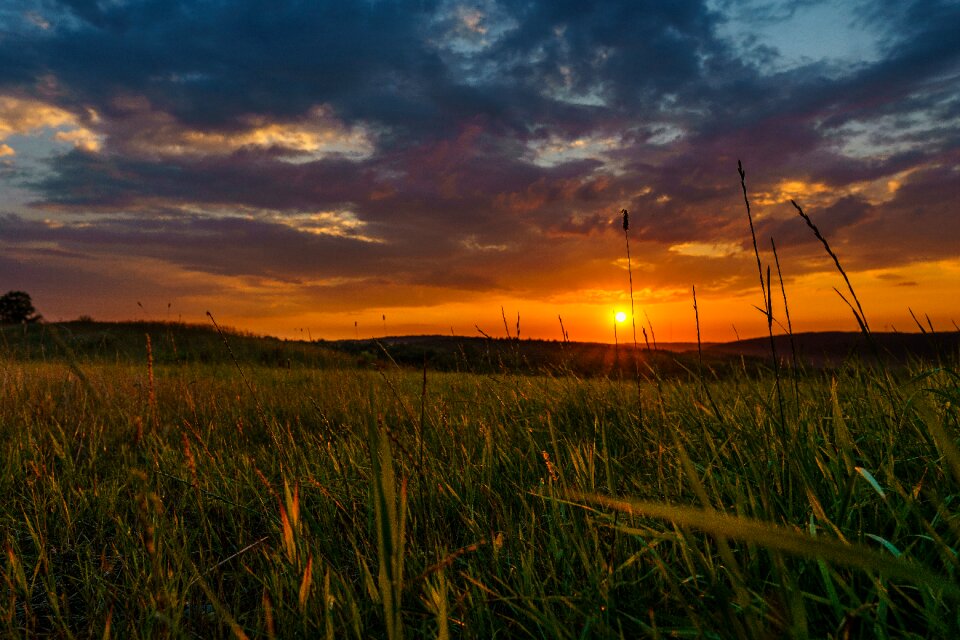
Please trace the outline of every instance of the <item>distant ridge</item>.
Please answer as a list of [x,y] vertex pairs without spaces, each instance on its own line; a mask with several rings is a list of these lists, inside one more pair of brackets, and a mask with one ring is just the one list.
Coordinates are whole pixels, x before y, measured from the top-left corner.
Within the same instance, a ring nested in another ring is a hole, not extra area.
[[[517,339],[500,337],[488,338],[477,336],[467,336],[432,334],[423,335],[389,336],[378,338],[358,339],[350,339],[331,341],[331,344],[346,343],[368,342],[375,340],[383,344],[421,344],[449,342],[477,341],[483,343],[490,341],[498,343],[517,343]],[[522,338],[518,344],[571,345],[578,345],[614,349],[615,345],[609,343],[548,340],[532,338]],[[657,350],[670,352],[681,353],[697,350],[696,342],[673,342],[665,343],[657,342]],[[618,345],[620,349],[632,349],[632,339],[629,343],[623,342]],[[722,344],[721,343],[705,343],[701,346],[706,347]],[[639,343],[639,348],[646,351],[646,343]]]
[[[799,360],[807,364],[817,366],[834,366],[851,356],[874,357],[873,349],[861,332],[805,332],[792,335]],[[960,345],[960,332],[953,331],[942,333],[910,333],[890,332],[872,333],[871,337],[881,357],[888,357],[898,361],[903,361],[912,358],[932,359],[940,356],[951,355],[956,356]],[[757,357],[770,357],[770,340],[768,336],[712,345],[704,349],[712,354]],[[789,335],[778,335],[773,338],[778,355],[789,358],[791,354],[791,340]]]
[[[69,322],[0,326],[0,357],[34,360],[86,358],[139,362],[144,360],[146,333],[152,336],[153,359],[159,363],[228,362],[233,359],[270,366],[288,367],[294,364],[320,367],[400,365],[450,371],[542,373],[552,371],[586,376],[635,373],[632,342],[618,344],[446,335],[416,335],[340,340],[291,340],[226,330],[232,353],[228,352],[213,326],[167,322],[117,322],[73,321]],[[960,331],[916,333],[885,332],[872,334],[872,346],[860,332],[809,332],[773,337],[777,354],[782,363],[791,361],[794,347],[798,359],[805,367],[834,368],[851,359],[881,359],[902,364],[914,359],[954,363],[960,360]],[[770,338],[759,337],[722,343],[701,343],[703,364],[718,372],[741,367],[742,357],[755,369],[771,365]],[[659,376],[682,375],[696,369],[700,361],[696,342],[657,343],[656,347],[639,344],[643,376],[655,370]]]
[[[551,346],[573,348],[619,349],[629,353],[633,347],[632,342],[620,343],[618,347],[608,343],[544,340],[539,339],[487,338],[476,336],[434,335],[427,334],[327,341],[327,345],[346,347],[378,342],[383,345],[432,346],[466,343],[483,343]],[[882,356],[889,356],[899,360],[912,356],[926,358],[960,350],[960,331],[932,333],[875,332],[871,334],[874,343]],[[841,360],[853,354],[872,355],[871,348],[863,334],[859,332],[828,331],[794,333],[792,343],[799,357],[817,362]],[[703,342],[700,346],[705,354],[731,356],[770,357],[770,337],[763,336],[727,342]],[[675,353],[695,353],[698,347],[696,342],[657,342],[655,351]],[[773,341],[779,355],[791,355],[791,335],[776,335]],[[639,350],[647,352],[646,343],[640,343]]]
[[[576,373],[591,374],[608,372],[619,366],[626,374],[633,365],[629,355],[633,350],[633,343],[616,345],[601,343],[443,335],[417,335],[331,341],[324,344],[349,353],[376,355],[385,351],[398,363],[419,366],[425,357],[435,366],[452,368],[451,361],[461,358],[470,366],[482,361],[508,368],[533,370],[560,364]],[[932,360],[942,357],[957,359],[960,348],[960,333],[872,333],[874,349],[860,332],[807,332],[795,334],[792,339],[798,360],[806,366],[834,368],[853,356],[872,360],[877,352],[882,359],[903,363],[912,358]],[[701,344],[705,365],[721,367],[742,357],[761,362],[771,357],[769,336],[728,342]],[[639,349],[645,360],[656,359],[662,370],[691,364],[698,359],[696,342],[658,343],[656,349],[641,342]],[[778,357],[784,361],[792,358],[791,336],[779,335],[773,338]]]

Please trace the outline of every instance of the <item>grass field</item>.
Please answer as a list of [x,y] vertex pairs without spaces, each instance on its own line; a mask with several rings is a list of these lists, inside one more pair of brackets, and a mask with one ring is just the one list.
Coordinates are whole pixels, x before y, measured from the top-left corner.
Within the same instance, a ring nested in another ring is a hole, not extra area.
[[960,467],[956,354],[894,368],[851,362],[836,370],[780,373],[781,405],[774,374],[658,378],[651,372],[637,389],[634,379],[584,378],[556,369],[539,376],[360,367],[342,355],[311,347],[294,358],[275,343],[229,335],[236,362],[215,333],[202,339],[173,325],[130,325],[121,339],[107,331],[96,356],[63,330],[42,351],[16,328],[5,328],[0,373],[0,533],[0,635],[7,637],[389,637],[540,638],[637,637],[796,638],[955,637],[960,633]]

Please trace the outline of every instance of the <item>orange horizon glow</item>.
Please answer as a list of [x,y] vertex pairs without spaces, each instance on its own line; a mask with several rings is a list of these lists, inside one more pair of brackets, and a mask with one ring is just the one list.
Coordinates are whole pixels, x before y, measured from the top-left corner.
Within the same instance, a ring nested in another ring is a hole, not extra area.
[[[144,296],[140,307],[131,302],[91,314],[97,320],[156,320],[208,324],[205,313],[209,309],[220,324],[244,331],[290,339],[365,339],[405,335],[452,335],[480,338],[482,332],[496,338],[515,337],[518,313],[521,339],[563,340],[560,321],[572,341],[614,343],[614,327],[610,327],[611,307],[629,303],[629,294],[624,292],[619,300],[586,303],[570,301],[571,295],[560,301],[539,301],[510,297],[489,301],[481,296],[480,300],[417,306],[284,313],[278,309],[275,315],[261,305],[244,304],[239,296],[185,298],[167,308],[167,302]],[[912,282],[910,286],[890,285],[881,270],[849,274],[873,331],[917,331],[908,307],[924,322],[927,315],[937,330],[953,331],[960,315],[954,302],[960,274],[960,260],[918,264],[900,272]],[[795,333],[818,331],[858,331],[855,319],[833,288],[843,286],[842,280],[831,271],[801,276],[786,285],[792,326]],[[766,318],[755,308],[760,298],[759,291],[734,295],[703,292],[697,287],[701,337],[704,342],[725,342],[767,335]],[[660,343],[696,341],[697,331],[691,296],[679,293],[650,305],[640,298],[635,305],[638,338],[645,327],[651,340]],[[787,323],[778,290],[774,295],[775,334],[785,333]],[[616,324],[629,323],[629,313],[623,311],[623,321],[615,316]],[[38,309],[45,312],[42,301],[34,300]],[[58,317],[46,311],[49,320]],[[79,313],[59,319],[74,319]]]

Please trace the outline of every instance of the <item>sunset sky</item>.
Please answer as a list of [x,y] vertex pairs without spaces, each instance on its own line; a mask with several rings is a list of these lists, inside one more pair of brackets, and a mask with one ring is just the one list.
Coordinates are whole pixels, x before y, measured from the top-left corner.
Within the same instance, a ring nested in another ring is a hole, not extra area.
[[[560,338],[559,314],[572,340],[613,341],[614,312],[630,310],[626,249],[618,211],[628,208],[637,320],[652,323],[660,342],[696,337],[690,286],[695,285],[704,340],[723,341],[765,333],[758,275],[736,166],[744,163],[762,261],[773,266],[770,238],[776,241],[795,331],[858,328],[834,287],[846,286],[788,200],[794,198],[819,225],[847,269],[873,330],[915,330],[908,308],[947,331],[960,316],[960,3],[946,0],[792,1],[345,1],[5,0],[0,6],[0,292],[25,289],[46,319],[151,319],[205,322],[207,309],[224,325],[283,337],[347,338],[416,333],[504,335],[501,306],[513,327],[519,312],[522,337]],[[778,288],[774,313],[785,322]]]

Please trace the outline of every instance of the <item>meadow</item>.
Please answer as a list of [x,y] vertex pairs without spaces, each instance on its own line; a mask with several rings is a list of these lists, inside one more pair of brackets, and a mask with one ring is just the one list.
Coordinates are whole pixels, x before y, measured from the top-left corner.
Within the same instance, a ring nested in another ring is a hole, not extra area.
[[315,344],[271,341],[163,324],[93,325],[4,327],[0,363],[0,635],[73,637],[582,638],[843,638],[960,637],[960,451],[960,380],[955,349],[904,364],[854,357],[833,368],[791,367],[789,358],[752,369],[744,359],[720,373],[695,361],[678,375],[662,376],[654,361],[642,361],[640,384],[629,374],[584,376],[561,365],[535,372],[464,364],[458,372],[399,366],[384,356],[371,365]]

